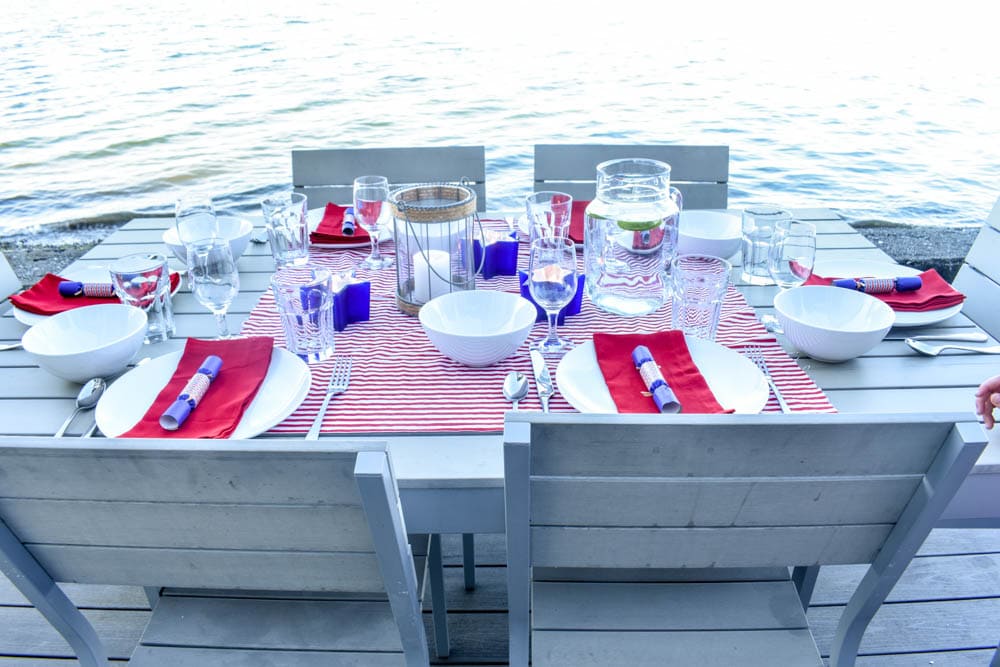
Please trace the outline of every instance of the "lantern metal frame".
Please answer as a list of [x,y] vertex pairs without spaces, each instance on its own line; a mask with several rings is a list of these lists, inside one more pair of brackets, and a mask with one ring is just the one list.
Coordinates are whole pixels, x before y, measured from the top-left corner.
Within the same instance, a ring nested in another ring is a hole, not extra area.
[[[397,282],[396,293],[397,306],[402,312],[412,315],[418,314],[421,306],[442,291],[450,292],[475,289],[475,275],[481,267],[482,259],[476,264],[474,245],[477,225],[479,230],[479,238],[483,238],[482,226],[476,210],[476,192],[463,184],[445,183],[427,183],[399,188],[390,194],[390,204],[393,215]],[[447,269],[443,268],[443,253],[447,253]],[[422,256],[422,266],[416,267],[417,256]],[[417,275],[418,270],[427,274]]]

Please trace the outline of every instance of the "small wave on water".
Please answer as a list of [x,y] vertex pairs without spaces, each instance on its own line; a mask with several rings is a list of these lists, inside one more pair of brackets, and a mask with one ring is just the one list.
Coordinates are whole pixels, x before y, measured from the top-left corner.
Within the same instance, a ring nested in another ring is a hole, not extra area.
[[[730,206],[768,200],[790,207],[833,206],[849,219],[877,219],[921,225],[971,226],[980,224],[997,198],[1000,149],[1000,71],[993,67],[991,27],[975,5],[950,4],[948,12],[922,13],[891,2],[883,6],[848,2],[826,9],[772,1],[741,6],[672,8],[666,27],[657,4],[639,1],[626,13],[586,0],[572,12],[527,0],[477,6],[477,20],[439,21],[453,3],[386,0],[375,9],[335,0],[296,11],[245,13],[185,0],[158,0],[109,12],[104,6],[43,0],[40,7],[13,6],[0,30],[6,77],[0,83],[0,233],[45,237],[60,229],[113,226],[135,217],[170,215],[176,196],[195,190],[216,196],[223,208],[257,215],[261,198],[290,186],[290,153],[293,148],[486,145],[488,207],[517,210],[532,187],[532,150],[535,143],[724,144],[731,147]],[[780,14],[780,37],[769,40]]]

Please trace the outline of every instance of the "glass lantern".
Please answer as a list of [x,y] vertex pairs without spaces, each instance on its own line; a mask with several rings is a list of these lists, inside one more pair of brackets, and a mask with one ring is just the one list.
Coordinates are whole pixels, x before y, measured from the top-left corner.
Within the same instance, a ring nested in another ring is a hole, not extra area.
[[462,185],[444,184],[422,184],[398,189],[389,196],[394,219],[395,261],[397,273],[397,305],[402,312],[413,315],[418,313],[421,306],[434,298],[454,291],[475,289],[475,275],[480,257],[476,257],[475,225],[478,221],[476,214],[476,192]]

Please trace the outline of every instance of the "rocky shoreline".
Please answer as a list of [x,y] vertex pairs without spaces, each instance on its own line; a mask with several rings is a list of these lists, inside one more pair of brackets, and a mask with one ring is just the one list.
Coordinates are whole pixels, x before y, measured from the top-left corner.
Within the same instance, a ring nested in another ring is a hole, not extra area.
[[[864,220],[851,223],[853,227],[900,263],[922,270],[935,267],[947,281],[951,282],[979,231],[973,227],[961,228],[937,226],[910,225],[878,220]],[[114,225],[89,225],[84,228],[70,228],[41,238],[28,234],[17,235],[0,240],[0,248],[25,286],[32,284],[48,272],[57,272],[80,257],[118,228]]]

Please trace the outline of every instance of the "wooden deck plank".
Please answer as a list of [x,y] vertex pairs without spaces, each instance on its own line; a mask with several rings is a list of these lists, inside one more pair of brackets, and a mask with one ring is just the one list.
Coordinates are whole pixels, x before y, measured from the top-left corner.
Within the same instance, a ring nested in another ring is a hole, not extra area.
[[[1000,638],[1000,530],[940,529],[933,531],[890,599],[906,601],[887,604],[867,632],[863,652],[888,654],[859,657],[858,666],[897,667],[904,665],[927,665],[961,667],[987,664],[994,652],[989,646]],[[446,660],[432,660],[436,664],[461,665],[506,664],[507,632],[505,577],[505,541],[502,535],[478,535],[476,540],[477,590],[465,592],[461,564],[460,536],[448,535],[443,541],[445,557],[450,564],[445,574],[453,657]],[[75,664],[66,645],[34,610],[28,607],[7,580],[0,581],[0,657],[2,667],[67,667]],[[139,636],[149,614],[140,588],[75,585],[62,585],[72,600],[94,621],[99,633],[115,646],[113,653],[118,660],[126,659]],[[826,653],[847,589],[862,573],[852,565],[823,568],[809,613],[820,648]],[[424,614],[430,638],[430,613]]]
[[[937,557],[918,557],[913,560],[888,597],[889,602],[969,599],[987,597],[1000,597],[1000,554],[975,554],[971,555]],[[866,571],[866,566],[843,566],[835,568],[821,568],[812,599],[810,604],[817,605],[846,604],[851,594]]]
[[[140,610],[149,610],[149,603],[142,589],[138,587],[126,586],[98,586],[78,584],[58,584],[59,587],[76,606],[86,608],[102,608]],[[6,577],[0,575],[0,607],[7,606],[29,606],[28,601],[10,582]]]
[[[28,607],[0,607],[0,655],[73,658],[74,654],[67,643],[35,609]],[[83,614],[94,627],[111,657],[119,659],[128,659],[137,643],[150,616],[150,611],[101,610],[83,610]]]
[[[954,601],[884,604],[874,617],[861,643],[859,654],[892,654],[956,650],[977,650],[995,647],[1000,635],[1000,598]],[[844,610],[841,605],[809,608],[807,616],[821,654],[827,658],[838,619]]]
[[937,667],[985,667],[993,657],[993,650],[975,650],[973,651],[958,651],[923,653],[916,653],[892,655],[859,657],[856,663],[856,667],[913,667],[919,665],[925,665]]

